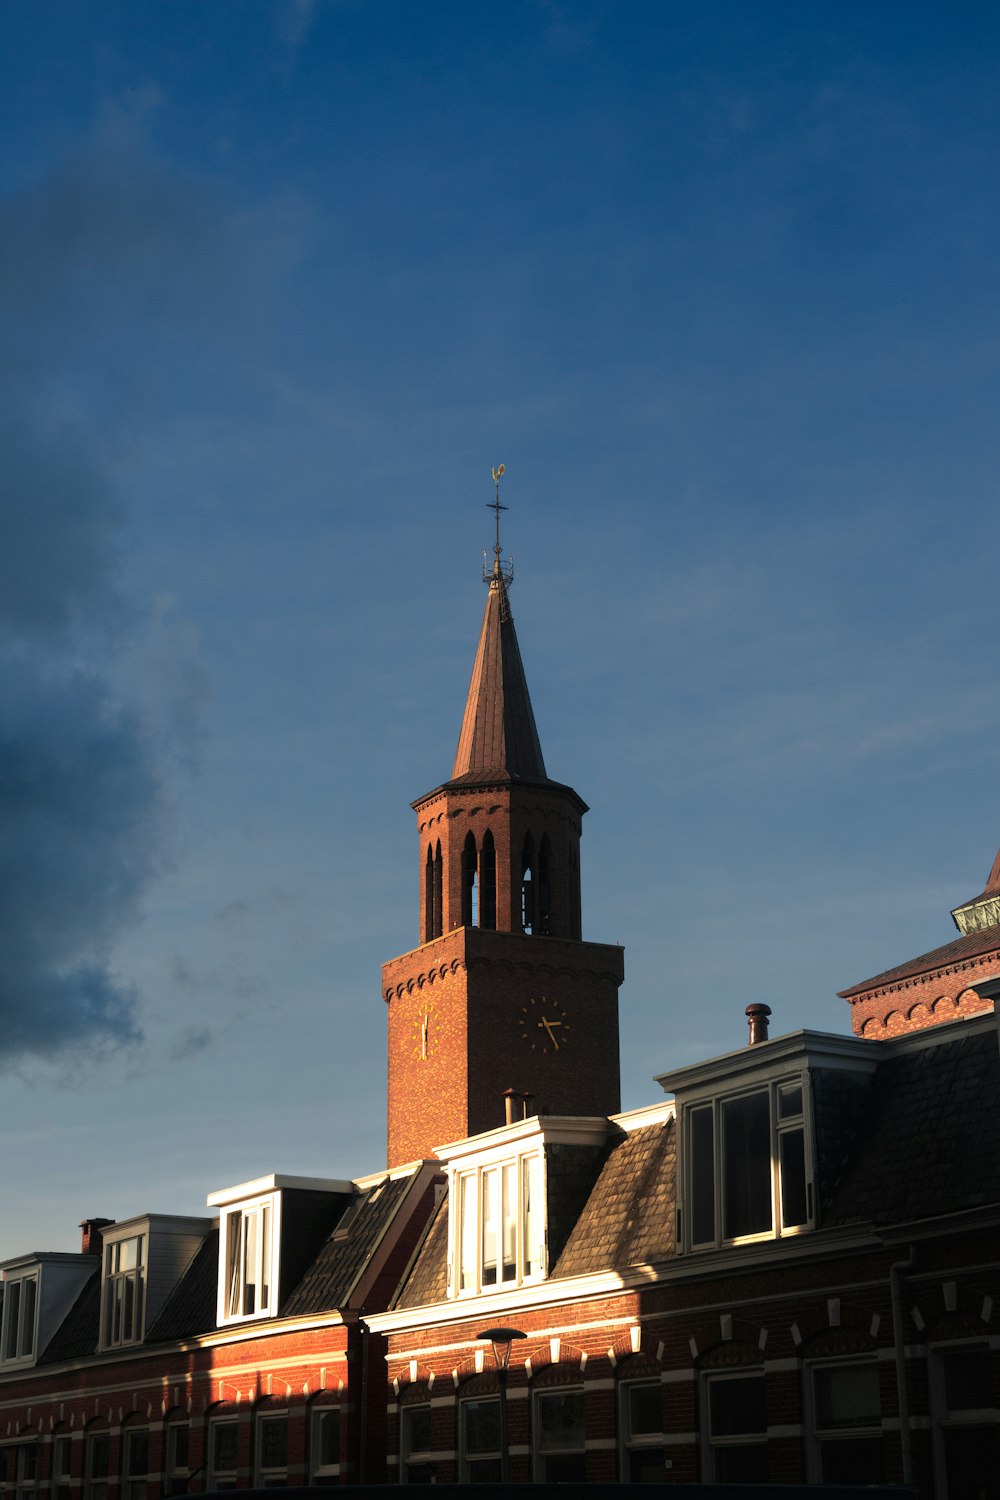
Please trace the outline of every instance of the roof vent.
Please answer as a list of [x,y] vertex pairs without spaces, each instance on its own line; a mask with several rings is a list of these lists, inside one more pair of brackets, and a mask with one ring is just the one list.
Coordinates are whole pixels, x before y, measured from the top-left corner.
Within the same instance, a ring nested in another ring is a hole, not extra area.
[[765,1004],[759,1002],[748,1005],[745,1010],[749,1027],[749,1045],[753,1046],[768,1040],[768,1019],[771,1014],[771,1008]]

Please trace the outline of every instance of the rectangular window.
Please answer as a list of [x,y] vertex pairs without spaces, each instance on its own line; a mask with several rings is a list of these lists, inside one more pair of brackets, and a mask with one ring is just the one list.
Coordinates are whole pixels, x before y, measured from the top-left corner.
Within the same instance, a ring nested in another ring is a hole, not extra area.
[[327,1484],[340,1474],[340,1406],[315,1406],[312,1411],[310,1454],[309,1461],[314,1484]]
[[85,1481],[85,1500],[107,1500],[108,1490],[110,1439],[107,1432],[93,1434],[87,1438]]
[[842,1361],[835,1364],[813,1366],[811,1372],[814,1422],[819,1458],[819,1480],[824,1483],[879,1484],[884,1482],[879,1370],[875,1361],[850,1363]]
[[800,1232],[810,1222],[810,1187],[806,1145],[805,1089],[800,1077],[688,1107],[685,1114],[686,1214],[688,1248],[723,1245],[760,1237]]
[[499,1482],[501,1478],[500,1433],[500,1403],[496,1396],[464,1400],[460,1406],[461,1478],[466,1482]]
[[457,1291],[477,1292],[504,1284],[511,1285],[540,1277],[544,1272],[544,1202],[541,1154],[537,1151],[506,1161],[458,1174],[452,1180],[452,1203],[457,1201],[458,1211],[452,1246],[453,1263],[457,1266]]
[[139,1341],[142,1336],[144,1268],[144,1236],[140,1235],[110,1243],[105,1245],[104,1330],[104,1347],[115,1347]]
[[147,1429],[130,1428],[125,1431],[123,1486],[125,1500],[146,1500],[148,1481],[149,1459],[149,1434]]
[[216,1420],[211,1423],[209,1437],[210,1469],[210,1487],[215,1490],[236,1489],[238,1482],[237,1458],[238,1452],[238,1424],[236,1420]]
[[660,1380],[624,1382],[619,1391],[621,1450],[621,1478],[624,1483],[664,1483],[666,1479],[661,1387]]
[[70,1492],[71,1454],[71,1438],[69,1434],[61,1433],[53,1439],[51,1473],[51,1490],[52,1500],[67,1500]]
[[536,1392],[534,1407],[534,1476],[536,1482],[582,1484],[586,1479],[584,1400],[583,1390],[561,1388]]
[[166,1426],[165,1447],[165,1496],[187,1495],[189,1485],[190,1428],[188,1423],[183,1421],[173,1421]]
[[37,1273],[4,1281],[3,1315],[0,1336],[3,1363],[30,1359],[35,1354],[35,1331],[37,1296]]
[[707,1420],[705,1424],[708,1451],[707,1478],[716,1483],[768,1483],[768,1467],[765,1380],[763,1373],[711,1376],[707,1378],[704,1389]]
[[230,1321],[274,1315],[277,1309],[277,1290],[272,1268],[276,1259],[274,1252],[275,1208],[273,1199],[269,1198],[226,1212],[224,1219],[224,1249],[220,1263],[225,1269],[225,1283],[221,1300],[222,1321]]
[[933,1389],[935,1411],[936,1465],[948,1496],[985,1496],[994,1492],[1000,1465],[1000,1428],[997,1424],[997,1406],[993,1385],[993,1356],[987,1343],[967,1343],[937,1350],[933,1368]]
[[403,1484],[433,1484],[436,1478],[435,1467],[429,1456],[432,1449],[432,1432],[431,1407],[428,1403],[401,1407],[400,1412],[400,1479]]
[[15,1494],[18,1500],[31,1500],[35,1493],[38,1462],[38,1448],[36,1443],[20,1446],[17,1450]]
[[283,1487],[287,1485],[288,1451],[288,1426],[287,1415],[260,1415],[257,1422],[257,1487]]

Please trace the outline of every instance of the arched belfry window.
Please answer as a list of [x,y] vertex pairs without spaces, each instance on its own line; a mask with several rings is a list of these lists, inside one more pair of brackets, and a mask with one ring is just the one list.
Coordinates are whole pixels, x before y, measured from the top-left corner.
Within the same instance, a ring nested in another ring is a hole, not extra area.
[[442,857],[440,840],[434,849],[428,846],[424,877],[424,941],[430,941],[442,935]]
[[547,833],[541,837],[538,857],[536,907],[537,933],[547,936],[551,931],[551,843]]
[[521,865],[522,874],[521,887],[522,929],[527,935],[536,931],[536,921],[535,904],[536,900],[535,883],[535,872],[536,859],[534,842],[530,833],[525,836],[522,852]]
[[466,836],[462,853],[462,926],[473,926],[478,924],[479,891],[478,886],[477,851],[474,837],[471,832]]
[[494,930],[496,926],[496,856],[494,840],[491,831],[487,829],[484,835],[480,855],[480,879],[479,924],[482,928]]

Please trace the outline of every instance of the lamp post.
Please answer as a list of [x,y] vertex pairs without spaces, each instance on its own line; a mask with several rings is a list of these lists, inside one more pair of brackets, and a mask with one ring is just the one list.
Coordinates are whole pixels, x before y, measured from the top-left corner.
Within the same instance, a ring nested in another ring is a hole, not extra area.
[[510,1483],[510,1469],[507,1427],[507,1378],[513,1341],[527,1336],[522,1330],[506,1327],[498,1327],[481,1332],[476,1338],[491,1342],[496,1367],[500,1398],[500,1433],[501,1483]]

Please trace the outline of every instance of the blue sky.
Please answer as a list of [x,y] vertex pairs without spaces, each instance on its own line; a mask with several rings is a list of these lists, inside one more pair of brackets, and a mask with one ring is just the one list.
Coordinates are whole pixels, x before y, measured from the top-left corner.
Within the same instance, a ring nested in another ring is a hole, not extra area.
[[653,1099],[652,1074],[744,1042],[746,1003],[767,1001],[777,1030],[849,1028],[837,990],[949,939],[951,906],[980,890],[1000,840],[996,658],[1000,22],[993,6],[912,4],[412,3],[317,0],[40,4],[0,20],[2,463],[0,796],[5,976],[0,976],[0,1254],[73,1247],[83,1216],[200,1210],[212,1189],[271,1171],[357,1176],[384,1161],[384,1024],[378,965],[416,942],[418,859],[410,801],[449,774],[480,616],[492,464],[507,464],[505,542],[515,559],[514,611],[549,772],[590,802],[584,841],[585,937],[624,944],[623,1103]]

